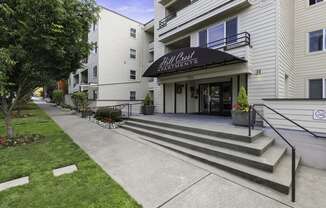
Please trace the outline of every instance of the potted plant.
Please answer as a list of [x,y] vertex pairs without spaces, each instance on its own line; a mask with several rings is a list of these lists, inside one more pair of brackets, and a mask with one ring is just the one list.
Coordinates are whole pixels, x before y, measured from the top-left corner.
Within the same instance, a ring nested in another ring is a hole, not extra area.
[[83,92],[76,92],[72,95],[72,99],[75,106],[79,112],[81,112],[82,119],[87,117],[87,111],[89,103],[88,102],[88,97],[87,93]]
[[144,100],[144,105],[142,107],[142,111],[144,115],[153,115],[154,113],[154,108],[153,101],[150,95],[148,94],[147,94]]
[[[237,98],[237,102],[234,106],[232,112],[232,122],[234,125],[243,126],[248,126],[249,114],[249,106],[248,99],[246,91],[244,87],[241,87]],[[254,116],[252,114],[251,118],[253,122],[254,120]]]

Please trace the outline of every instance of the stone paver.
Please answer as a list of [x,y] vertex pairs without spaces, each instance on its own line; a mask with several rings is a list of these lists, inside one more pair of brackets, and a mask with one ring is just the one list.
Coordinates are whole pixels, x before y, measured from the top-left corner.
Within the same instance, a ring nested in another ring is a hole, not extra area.
[[72,165],[68,166],[59,168],[53,170],[53,175],[57,177],[58,176],[60,176],[66,174],[70,174],[78,170],[76,165]]
[[23,177],[21,178],[16,179],[9,181],[5,182],[0,184],[0,191],[1,191],[11,188],[27,184],[29,183],[29,177]]
[[[141,204],[146,208],[161,207],[178,208],[187,207],[214,207],[233,208],[242,207],[259,208],[263,207],[272,208],[281,207],[325,207],[324,199],[323,195],[326,178],[323,171],[303,171],[307,174],[298,173],[298,203],[291,203],[289,195],[277,193],[260,185],[238,177],[220,170],[203,164],[176,153],[157,146],[142,140],[137,135],[121,129],[111,130],[105,129],[85,119],[81,119],[75,115],[60,112],[57,108],[44,104],[40,105],[73,139],[82,149],[83,149],[114,179],[132,196]],[[313,182],[313,186],[308,184]],[[308,174],[314,174],[312,177]],[[306,190],[304,187],[310,187]]]

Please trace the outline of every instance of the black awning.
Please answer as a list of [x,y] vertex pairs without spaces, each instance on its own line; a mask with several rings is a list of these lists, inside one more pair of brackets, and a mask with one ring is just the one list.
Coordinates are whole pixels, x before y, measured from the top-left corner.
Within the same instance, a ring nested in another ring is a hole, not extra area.
[[228,53],[213,49],[205,48],[194,47],[192,48],[185,48],[178,50],[172,52],[163,56],[153,63],[146,71],[143,75],[143,77],[158,77],[164,75],[172,74],[176,73],[189,72],[209,67],[213,67],[246,62],[246,60],[239,58]]

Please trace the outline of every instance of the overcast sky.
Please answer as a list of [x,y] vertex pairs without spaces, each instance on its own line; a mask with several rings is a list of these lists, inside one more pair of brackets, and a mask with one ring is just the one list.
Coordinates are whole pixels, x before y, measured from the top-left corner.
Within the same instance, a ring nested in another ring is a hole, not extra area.
[[154,8],[153,4],[154,0],[96,0],[98,4],[122,14],[132,19],[134,19],[143,23],[145,23],[154,18]]

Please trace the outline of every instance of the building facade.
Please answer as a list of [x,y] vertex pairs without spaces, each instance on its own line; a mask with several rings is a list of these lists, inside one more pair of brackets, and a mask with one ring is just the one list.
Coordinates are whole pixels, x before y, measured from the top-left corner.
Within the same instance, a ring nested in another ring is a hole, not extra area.
[[[155,60],[163,63],[164,57],[170,61],[167,66],[169,70],[156,68],[162,72],[154,74],[144,74],[156,77],[159,86],[154,93],[160,99],[155,99],[155,104],[159,112],[166,113],[205,113],[223,115],[229,115],[241,86],[247,89],[250,103],[260,103],[267,98],[292,98],[321,99],[325,98],[326,55],[325,50],[326,39],[325,34],[326,15],[325,10],[326,3],[322,1],[264,0],[220,0],[216,1],[206,0],[175,1],[171,0],[155,0],[155,7],[154,53]],[[214,64],[205,63],[201,66],[196,65],[192,71],[190,62],[187,69],[177,70],[181,63],[172,57],[185,55],[182,48],[204,48],[218,50],[242,60],[243,62],[230,64],[230,63]]]
[[98,22],[91,27],[88,37],[90,43],[93,43],[95,47],[91,52],[87,60],[84,61],[84,67],[71,74],[69,80],[69,94],[79,91],[83,91],[88,92],[89,98],[93,107],[108,106],[131,102],[136,102],[144,99],[147,92],[148,84],[148,78],[141,77],[151,60],[152,60],[150,44],[153,38],[153,31],[150,31],[150,27],[147,27],[141,23],[102,7],[100,13]]

